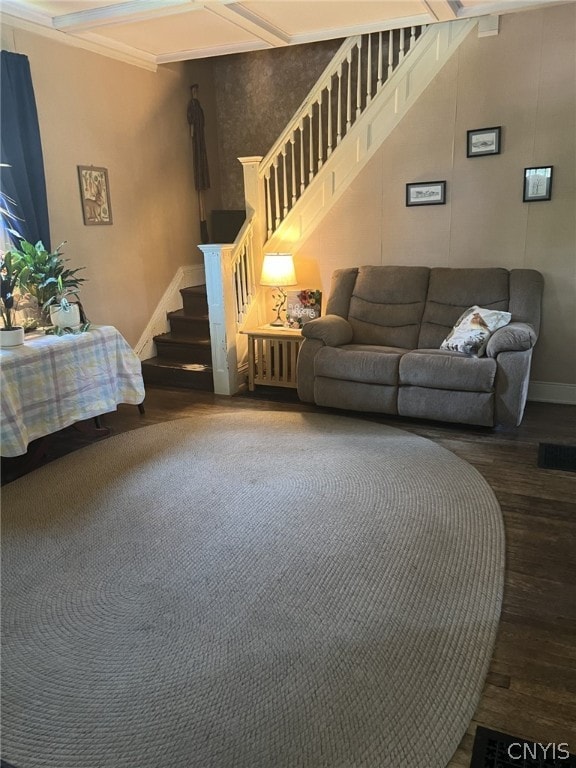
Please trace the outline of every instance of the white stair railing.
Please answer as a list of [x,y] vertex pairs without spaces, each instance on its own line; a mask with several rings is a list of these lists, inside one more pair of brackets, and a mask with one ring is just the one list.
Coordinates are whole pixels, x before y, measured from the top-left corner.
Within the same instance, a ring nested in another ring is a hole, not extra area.
[[246,337],[239,331],[266,322],[265,298],[258,282],[265,244],[273,251],[298,242],[329,208],[402,118],[475,24],[474,19],[432,25],[423,36],[425,27],[411,27],[349,38],[342,45],[267,156],[239,158],[243,166],[247,219],[234,244],[199,246],[204,253],[208,296],[215,393],[234,394],[240,388],[247,351]]
[[248,311],[256,294],[255,265],[255,250],[256,246],[254,240],[254,216],[246,220],[236,239],[231,257],[231,265],[233,277],[236,314],[236,321],[239,329],[244,324]]
[[[264,189],[264,204],[262,212],[248,206],[248,218],[237,237],[231,254],[235,304],[238,329],[242,327],[256,292],[256,266],[262,261],[259,249],[281,224],[311,183],[324,164],[412,48],[424,30],[424,26],[412,27],[348,38],[341,46],[266,157],[259,162],[257,184]],[[265,219],[264,239],[258,244],[254,219],[263,214]]]
[[272,236],[327,160],[413,47],[425,28],[420,25],[348,38],[342,45],[259,167],[259,175],[265,189],[266,237]]

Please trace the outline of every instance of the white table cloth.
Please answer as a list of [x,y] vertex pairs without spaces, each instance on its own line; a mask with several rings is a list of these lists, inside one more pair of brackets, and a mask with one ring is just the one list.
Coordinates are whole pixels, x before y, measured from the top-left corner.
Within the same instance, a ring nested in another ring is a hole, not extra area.
[[77,335],[49,336],[37,334],[27,335],[23,346],[0,350],[1,402],[1,455],[8,457],[26,454],[28,444],[33,440],[87,419],[115,410],[120,403],[137,405],[143,402],[145,394],[140,361],[132,349],[116,328],[109,326],[92,326],[87,332]]

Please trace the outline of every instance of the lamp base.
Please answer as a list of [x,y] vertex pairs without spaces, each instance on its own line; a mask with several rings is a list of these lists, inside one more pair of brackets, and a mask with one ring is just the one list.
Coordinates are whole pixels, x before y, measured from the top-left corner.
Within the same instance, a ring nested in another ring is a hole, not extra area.
[[276,312],[276,316],[274,320],[270,323],[271,326],[276,327],[283,327],[284,323],[280,315],[283,310],[286,303],[287,298],[287,294],[285,290],[281,287],[276,287],[277,294],[273,296],[276,302],[273,312],[274,310]]

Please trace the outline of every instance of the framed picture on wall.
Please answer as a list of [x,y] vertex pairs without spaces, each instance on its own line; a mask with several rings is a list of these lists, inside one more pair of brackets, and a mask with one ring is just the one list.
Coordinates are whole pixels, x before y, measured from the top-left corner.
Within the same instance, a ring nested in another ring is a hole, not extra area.
[[548,166],[544,167],[532,167],[524,169],[523,202],[542,201],[547,201],[551,199],[551,190],[553,171],[553,166]]
[[85,225],[107,225],[112,224],[112,217],[108,176],[107,168],[99,168],[92,166],[78,166],[81,199],[83,216]]
[[410,183],[406,184],[406,206],[437,205],[445,204],[446,200],[446,181],[428,181],[430,182]]
[[501,144],[501,126],[488,128],[476,129],[467,131],[467,158],[491,155],[500,154]]

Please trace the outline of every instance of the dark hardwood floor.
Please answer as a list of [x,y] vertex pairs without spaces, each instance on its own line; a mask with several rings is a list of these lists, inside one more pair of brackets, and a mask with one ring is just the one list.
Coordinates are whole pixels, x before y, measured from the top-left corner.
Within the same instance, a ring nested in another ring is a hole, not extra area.
[[[448,768],[469,767],[475,727],[478,723],[531,741],[568,743],[571,752],[576,754],[576,472],[540,469],[536,466],[539,442],[574,444],[576,440],[576,406],[528,403],[523,424],[518,429],[488,429],[340,412],[351,418],[365,418],[392,425],[433,440],[475,466],[492,487],[502,508],[507,536],[507,559],[505,593],[500,627],[488,678],[475,717]],[[124,406],[102,418],[112,435],[168,420],[191,417],[198,413],[240,409],[277,411],[302,410],[323,412],[321,408],[299,403],[293,391],[262,390],[254,396],[224,397],[202,391],[148,388],[143,416],[132,406]],[[44,450],[43,464],[99,439],[69,427],[37,447],[35,460]],[[24,471],[21,460],[2,460],[3,484]]]

